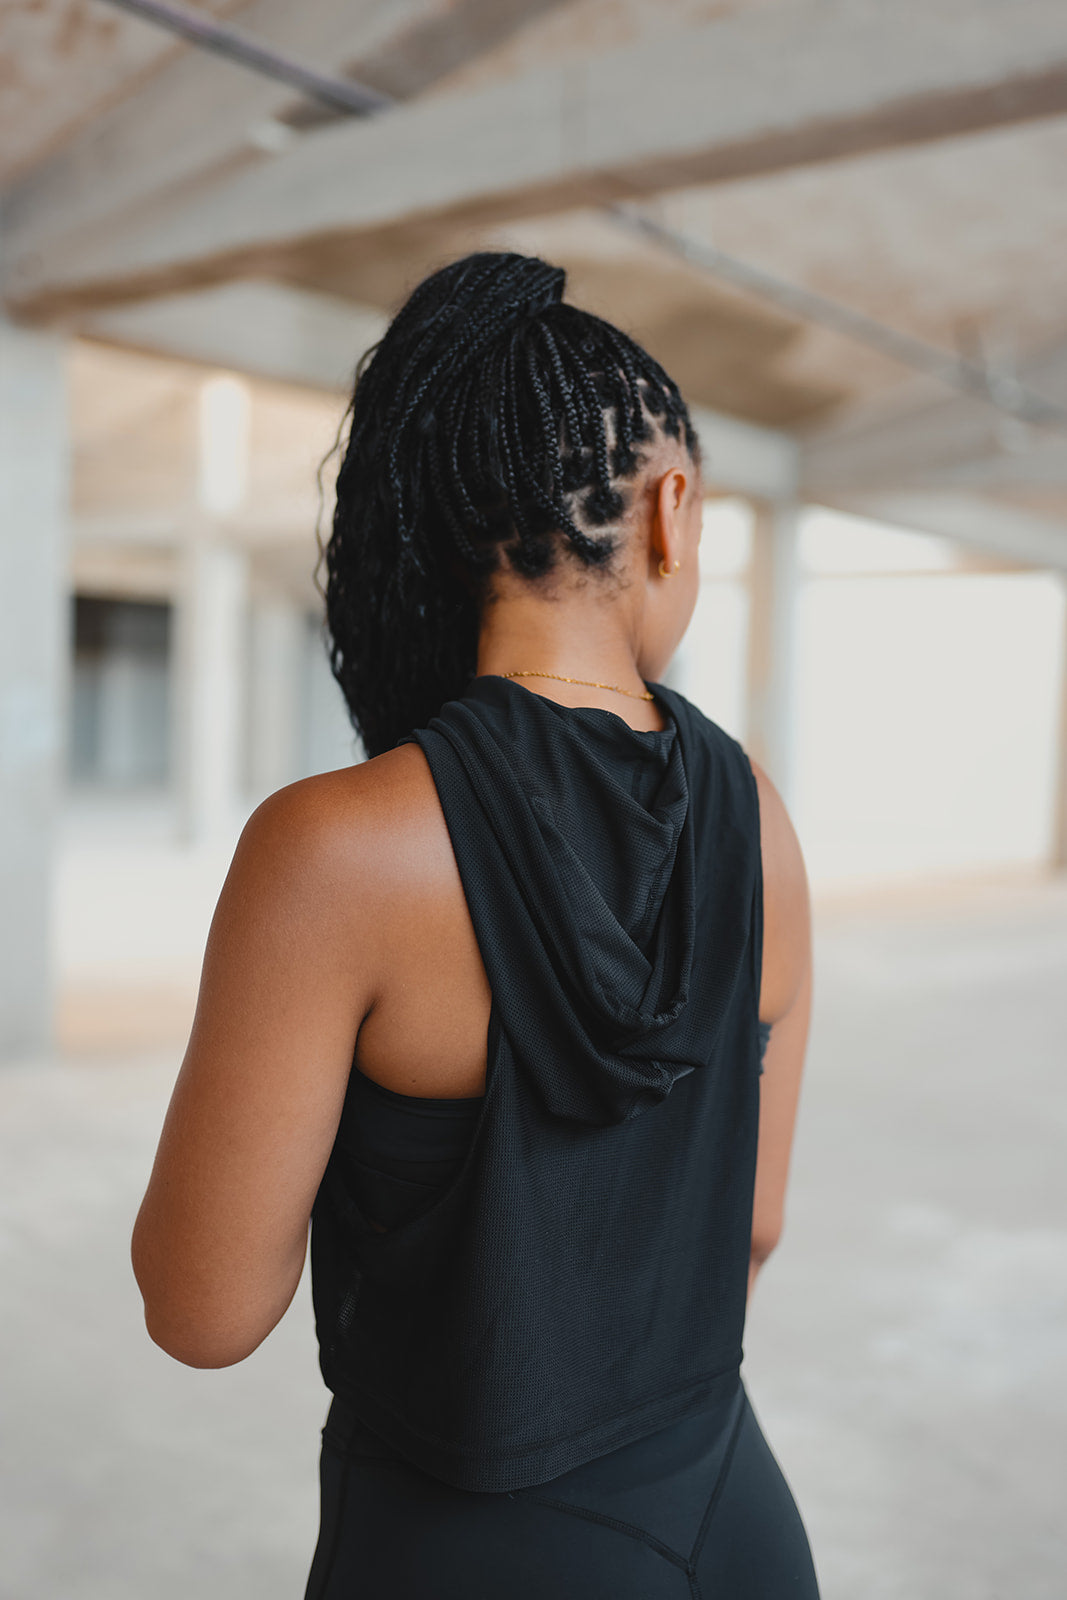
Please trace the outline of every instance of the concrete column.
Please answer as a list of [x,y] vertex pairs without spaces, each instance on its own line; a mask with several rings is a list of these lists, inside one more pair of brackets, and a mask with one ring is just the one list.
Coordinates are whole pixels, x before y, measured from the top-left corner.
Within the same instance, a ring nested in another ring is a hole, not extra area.
[[180,548],[173,651],[174,752],[172,765],[179,808],[179,835],[188,843],[209,843],[227,840],[240,824],[243,809],[246,739],[244,726],[247,643],[248,560],[246,553],[226,536],[224,520],[243,506],[248,490],[251,400],[248,384],[232,374],[214,374],[201,384],[198,400],[198,465],[195,495],[200,514]]
[[176,598],[173,665],[176,744],[173,763],[178,799],[180,836],[188,843],[222,842],[240,826],[243,808],[243,736],[247,561],[244,551],[203,528],[193,531],[180,550],[180,581]]
[[365,752],[350,723],[342,692],[331,672],[325,647],[322,615],[317,611],[305,617],[305,656],[301,716],[301,766],[307,775],[330,771],[355,764],[365,759]]
[[283,595],[264,595],[255,599],[250,610],[247,740],[248,785],[255,802],[300,777],[300,721],[305,653],[305,620],[303,608]]
[[799,575],[797,542],[799,506],[792,501],[755,501],[750,579],[746,748],[768,774],[791,811],[795,797],[796,649],[796,616]]
[[53,1042],[54,984],[51,907],[58,812],[64,773],[63,735],[69,691],[70,602],[67,585],[68,495],[68,422],[63,341],[54,335],[17,327],[0,316],[0,1059],[48,1052]]
[[1057,872],[1067,871],[1067,575],[1061,574],[1060,580],[1064,595],[1060,666],[1060,704],[1055,782],[1052,849],[1050,866]]

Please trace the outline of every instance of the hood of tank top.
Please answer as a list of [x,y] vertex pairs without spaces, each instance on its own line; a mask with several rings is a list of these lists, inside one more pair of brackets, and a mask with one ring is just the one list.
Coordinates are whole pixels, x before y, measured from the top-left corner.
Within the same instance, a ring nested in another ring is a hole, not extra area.
[[623,1121],[665,1098],[675,1081],[707,1060],[707,1018],[697,1019],[688,1003],[694,947],[695,897],[693,827],[680,721],[686,702],[661,685],[651,685],[668,723],[661,731],[634,730],[619,714],[599,708],[564,706],[499,675],[482,675],[416,734],[433,770],[500,1023],[550,1111],[592,1124]]

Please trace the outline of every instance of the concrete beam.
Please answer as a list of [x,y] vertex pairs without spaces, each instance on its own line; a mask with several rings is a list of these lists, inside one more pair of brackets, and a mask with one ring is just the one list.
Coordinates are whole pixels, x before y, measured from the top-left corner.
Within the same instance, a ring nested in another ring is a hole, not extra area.
[[789,499],[795,493],[798,467],[798,450],[795,441],[784,433],[701,407],[693,407],[690,413],[701,444],[705,485],[708,490],[780,501]]
[[1010,447],[991,450],[987,456],[967,460],[925,475],[921,482],[932,489],[1002,492],[1029,490],[1067,490],[1067,439],[1062,433],[1045,439],[1022,424],[1018,429],[1004,429]]
[[[834,493],[889,491],[899,488],[994,488],[1018,485],[1067,485],[1067,443],[1062,430],[1032,426],[1000,411],[981,399],[932,392],[929,383],[917,382],[896,402],[872,401],[851,410],[841,420],[801,438],[798,468],[805,495],[817,500]],[[1067,395],[1067,344],[1059,343],[1020,362],[1013,376],[1035,392],[1055,398]]]
[[[239,282],[88,315],[78,320],[78,332],[132,347],[334,392],[349,390],[358,359],[383,334],[388,319],[380,312],[323,295],[267,283]],[[798,452],[795,441],[784,433],[696,406],[691,412],[703,449],[705,482],[709,491],[784,500],[796,491]]]
[[451,0],[450,4],[418,19],[405,29],[400,29],[381,48],[365,53],[347,64],[346,71],[354,78],[398,100],[410,99],[488,52],[548,12],[558,9],[571,0]]
[[176,550],[99,544],[81,547],[76,543],[72,547],[69,568],[70,589],[75,593],[110,598],[169,602],[177,591],[179,580],[179,564]]
[[[220,171],[239,172],[270,159],[260,144],[276,119],[295,104],[292,89],[199,51],[178,47],[168,63],[96,117],[78,134],[8,190],[4,206],[19,213],[34,242],[62,232],[76,231],[167,194],[175,187]],[[288,0],[256,0],[238,12],[239,27],[262,43],[329,72],[338,61],[385,48],[396,31],[403,31],[436,9],[434,0],[367,0],[366,5],[338,7],[335,0],[303,0],[298,8]]]
[[[72,304],[107,304],[126,297],[244,275],[278,273],[286,254],[313,243],[385,232],[402,224],[496,222],[695,184],[726,181],[1061,113],[1067,109],[1067,16],[1058,0],[901,0],[890,7],[857,6],[850,0],[828,0],[818,7],[748,9],[690,32],[654,37],[594,59],[399,108],[374,119],[313,132],[266,164],[204,182],[119,217],[90,171],[82,176],[76,217],[71,211],[71,182],[55,184],[47,170],[19,187],[7,204],[9,247],[5,294],[23,314],[42,316]],[[118,159],[136,163],[136,154],[123,149]]]
[[891,524],[949,538],[965,546],[1038,568],[1067,570],[1067,525],[1000,503],[970,495],[898,492],[862,495],[841,495],[821,500],[825,505]]
[[380,312],[324,295],[264,282],[243,281],[90,314],[78,320],[78,332],[107,342],[331,391],[350,389],[358,360],[383,333],[387,320]]
[[[17,184],[8,200],[38,247],[44,239],[93,226],[143,203],[154,205],[167,193],[200,178],[241,173],[269,161],[286,140],[287,126],[315,125],[332,114],[294,97],[293,89],[201,52],[182,50],[165,66],[93,120],[90,126]],[[336,0],[257,0],[240,8],[239,28],[257,41],[329,73],[346,72],[402,100],[476,59],[561,0],[364,0],[358,5],[338,5]]]

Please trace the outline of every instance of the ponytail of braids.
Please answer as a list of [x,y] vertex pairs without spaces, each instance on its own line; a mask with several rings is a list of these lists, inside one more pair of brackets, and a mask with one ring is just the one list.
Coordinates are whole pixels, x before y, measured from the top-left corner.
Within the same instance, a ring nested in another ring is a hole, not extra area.
[[700,454],[688,411],[673,381],[643,349],[616,327],[562,302],[565,272],[535,257],[482,251],[447,266],[420,283],[360,367],[348,413],[331,533],[324,550],[327,647],[331,669],[342,690],[352,723],[369,757],[389,749],[463,691],[475,671],[480,607],[488,576],[500,566],[502,550],[516,573],[535,581],[555,568],[561,540],[583,566],[607,571],[620,541],[609,529],[626,511],[625,483],[640,466],[640,446],[657,431],[684,443],[696,461]]

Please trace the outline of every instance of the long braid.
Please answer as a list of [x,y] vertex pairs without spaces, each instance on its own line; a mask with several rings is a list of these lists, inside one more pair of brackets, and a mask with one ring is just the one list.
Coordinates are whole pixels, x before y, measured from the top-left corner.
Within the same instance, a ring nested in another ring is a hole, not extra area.
[[621,539],[613,528],[627,509],[626,483],[641,466],[641,445],[659,432],[685,443],[696,460],[700,455],[688,411],[674,383],[646,351],[614,326],[562,302],[565,273],[537,258],[484,251],[447,266],[420,283],[358,370],[340,469],[331,536],[325,548],[327,641],[330,662],[368,756],[392,748],[402,735],[430,719],[446,699],[460,695],[475,669],[480,607],[486,582],[505,560],[518,573],[534,581],[555,568],[562,545],[584,566],[607,569]]
[[581,424],[573,394],[573,386],[567,378],[559,348],[551,328],[545,325],[541,331],[544,344],[548,354],[552,372],[556,380],[563,409],[563,415],[569,437],[571,451],[580,448],[581,432]]

